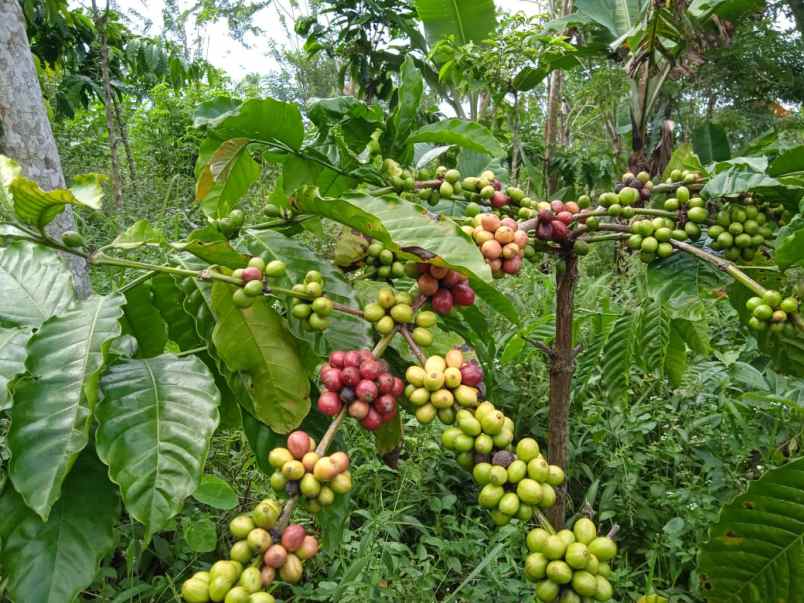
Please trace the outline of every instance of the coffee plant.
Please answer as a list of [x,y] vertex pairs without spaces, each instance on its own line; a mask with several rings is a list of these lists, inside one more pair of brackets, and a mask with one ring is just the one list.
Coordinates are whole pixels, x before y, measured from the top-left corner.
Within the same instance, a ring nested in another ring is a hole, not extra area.
[[[216,99],[200,106],[194,123],[205,138],[198,152],[196,198],[209,222],[178,242],[142,220],[103,245],[91,246],[75,231],[54,239],[45,228],[67,206],[90,212],[101,208],[101,179],[93,174],[76,180],[71,188],[44,192],[9,158],[0,158],[0,197],[7,213],[0,264],[3,406],[10,421],[8,482],[0,497],[0,563],[14,601],[70,601],[91,581],[99,561],[112,550],[119,495],[127,514],[144,526],[146,542],[167,526],[199,484],[213,434],[222,422],[243,429],[274,491],[250,512],[230,519],[229,556],[182,578],[181,595],[187,602],[270,603],[305,578],[304,563],[319,553],[319,531],[339,522],[352,485],[349,452],[332,450],[340,425],[353,419],[375,436],[377,452],[393,465],[404,442],[402,415],[410,413],[422,424],[441,423],[433,432],[447,454],[454,455],[494,526],[513,523],[527,533],[522,572],[538,601],[584,602],[612,600],[618,526],[597,525],[588,506],[566,525],[569,394],[575,363],[573,296],[581,257],[597,243],[615,241],[620,255],[632,251],[648,264],[649,294],[661,311],[639,315],[648,336],[643,353],[673,380],[686,360],[684,335],[669,331],[666,312],[694,312],[705,282],[718,283],[780,371],[804,375],[804,323],[798,309],[804,290],[797,267],[802,264],[802,154],[741,158],[703,166],[687,147],[680,147],[664,174],[625,173],[613,190],[591,191],[570,200],[534,200],[509,180],[498,159],[506,152],[488,129],[472,121],[449,119],[417,127],[423,82],[412,61],[406,60],[397,102],[390,115],[350,97],[317,100],[303,118],[299,106],[271,99]],[[715,600],[800,601],[803,478],[799,460],[768,474],[725,509],[700,560],[702,588]],[[510,321],[513,341],[539,349],[550,363],[549,420],[545,434],[520,434],[507,414],[485,346],[490,312]],[[522,324],[515,308],[494,283],[529,268],[556,271],[556,318],[550,346]],[[93,270],[121,270],[128,280],[113,293],[78,299],[62,256],[78,256]],[[304,233],[321,233],[338,225],[357,241],[342,271],[305,244]],[[264,162],[279,169],[278,185],[265,201],[264,215],[245,214],[237,205],[258,177]],[[638,346],[634,330],[624,322],[601,339],[604,366]],[[611,370],[605,385],[613,398],[627,386],[627,376]],[[319,527],[292,522],[298,505],[317,517]],[[641,601],[666,600],[650,592]]]

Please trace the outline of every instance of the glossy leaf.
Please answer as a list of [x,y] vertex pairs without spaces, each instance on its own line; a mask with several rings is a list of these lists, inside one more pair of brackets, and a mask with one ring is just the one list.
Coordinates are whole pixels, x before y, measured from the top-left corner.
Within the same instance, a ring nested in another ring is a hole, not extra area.
[[517,73],[513,80],[512,85],[514,89],[522,92],[531,90],[543,82],[550,72],[549,66],[540,66],[539,68],[529,67],[525,67]]
[[493,0],[462,0],[458,2],[454,0],[416,0],[415,4],[418,14],[424,25],[427,36],[431,44],[448,36],[454,36],[458,44],[465,44],[469,42],[481,43],[492,34],[496,26],[495,6]]
[[158,246],[167,244],[167,239],[162,231],[150,225],[148,221],[144,220],[138,220],[123,232],[118,235],[109,245],[109,247],[120,249],[129,250],[141,247],[147,245],[153,245]]
[[296,104],[267,98],[247,100],[228,111],[223,112],[213,118],[198,120],[214,131],[221,140],[236,138],[247,138],[257,141],[277,141],[297,150],[301,145],[304,135],[303,123],[300,112]]
[[213,218],[223,218],[234,208],[260,174],[260,168],[248,152],[249,138],[232,138],[222,143],[202,169],[196,185],[196,201],[200,202],[205,213]]
[[47,523],[28,508],[13,488],[7,486],[0,497],[0,536],[3,544],[0,555],[8,596],[18,603],[64,603],[72,601],[93,582],[101,560],[113,550],[115,542],[115,526],[119,513],[119,502],[113,486],[106,477],[103,465],[90,453],[86,451],[79,459],[64,484],[64,495],[54,506]]
[[184,500],[196,490],[202,474],[212,435],[218,424],[220,395],[209,371],[199,359],[192,356],[181,358],[168,354],[150,359],[133,359],[114,365],[103,378],[101,384],[103,396],[96,408],[98,424],[96,439],[98,455],[109,468],[109,476],[120,488],[128,513],[146,527],[146,541],[156,532],[164,528],[169,520],[180,510]]
[[773,257],[779,267],[783,269],[786,269],[792,266],[804,266],[804,214],[797,215],[787,224],[780,230],[777,236],[776,249]]
[[701,297],[710,297],[712,290],[721,286],[726,282],[723,274],[704,262],[687,253],[678,252],[667,258],[652,262],[648,267],[647,277],[648,292],[651,297],[662,300],[666,304],[671,316],[692,320],[700,320],[705,317],[706,309]]
[[175,249],[188,252],[207,263],[197,269],[204,269],[210,264],[222,266],[233,269],[243,267],[247,264],[249,258],[234,250],[229,242],[217,228],[210,225],[191,232],[185,240],[172,245]]
[[784,152],[771,162],[768,171],[769,176],[777,177],[794,172],[804,171],[804,145],[800,145]]
[[667,351],[664,362],[664,370],[673,386],[678,388],[682,383],[683,377],[686,371],[688,363],[685,341],[677,330],[673,328],[671,322]]
[[222,116],[230,114],[240,106],[241,102],[240,100],[221,95],[216,97],[211,100],[199,104],[193,117],[193,126],[196,128],[212,124]]
[[154,304],[151,283],[146,281],[125,292],[126,302],[124,312],[124,332],[131,334],[136,338],[138,344],[137,357],[150,357],[157,356],[163,352],[168,339],[167,326],[160,313]]
[[[324,278],[324,292],[332,301],[354,308],[360,308],[356,294],[342,272],[338,270],[314,254],[307,245],[272,230],[250,230],[245,232],[243,238],[251,255],[258,255],[267,261],[278,259],[285,261],[287,268],[286,276],[276,279],[271,279],[271,283],[288,289],[295,283],[303,282],[306,274],[312,270],[318,270]],[[373,341],[369,324],[360,318],[339,312],[334,312],[330,315],[331,325],[319,336],[315,336],[304,328],[300,321],[293,318],[289,319],[294,327],[294,334],[310,343],[321,357],[334,350],[355,349],[371,346]],[[292,300],[288,299],[288,309],[293,305]]]
[[0,323],[23,326],[37,327],[52,316],[62,313],[73,301],[74,293],[70,274],[54,250],[21,241],[17,241],[1,249],[0,258]]
[[16,381],[11,415],[12,420],[8,441],[12,455],[8,475],[26,503],[46,521],[54,503],[59,499],[63,483],[78,455],[88,442],[88,434],[98,394],[98,380],[109,342],[120,334],[119,320],[123,313],[123,296],[93,296],[82,301],[70,310],[45,322],[28,343],[27,376]]
[[400,85],[398,89],[398,104],[391,119],[393,126],[395,147],[401,145],[416,124],[418,114],[424,89],[424,84],[422,76],[415,64],[412,57],[408,55],[403,62],[400,71]]
[[639,22],[644,1],[640,0],[576,0],[577,12],[591,19],[608,30],[614,38],[620,38]]
[[773,193],[777,194],[786,190],[785,185],[776,179],[755,171],[737,166],[717,174],[708,181],[701,192],[705,196],[717,198],[722,197],[735,197],[750,191]]
[[231,371],[243,373],[249,377],[248,389],[252,397],[253,408],[247,409],[278,433],[286,433],[296,428],[310,410],[310,385],[306,375],[293,338],[286,329],[281,319],[264,298],[258,298],[250,308],[238,309],[231,300],[234,287],[216,281],[212,288],[212,304],[217,320],[211,337],[217,352]]
[[804,596],[804,471],[804,459],[797,459],[779,468],[768,471],[762,478],[751,483],[747,491],[722,508],[718,521],[709,531],[709,541],[702,546],[698,566],[702,591],[708,602],[766,603],[770,601],[800,601]]
[[230,484],[224,480],[214,475],[203,475],[196,490],[193,494],[193,498],[199,502],[216,509],[225,510],[230,510],[234,508],[238,505],[238,496]]
[[704,164],[720,161],[724,161],[730,159],[730,151],[729,142],[724,128],[709,121],[707,121],[693,131],[692,137],[694,150]]
[[[193,317],[182,307],[185,295],[180,289],[174,277],[164,273],[160,273],[151,278],[152,299],[168,329],[169,338],[177,344],[181,351],[195,349],[202,346],[203,342],[196,332]],[[191,279],[189,285],[194,286]]]
[[15,376],[25,372],[26,345],[32,334],[31,329],[20,327],[15,328],[0,328],[0,410],[8,408],[11,403],[8,386]]
[[504,155],[504,149],[491,132],[486,127],[474,122],[455,118],[451,118],[424,126],[413,132],[407,140],[408,144],[427,142],[440,145],[457,145],[476,152],[498,157]]

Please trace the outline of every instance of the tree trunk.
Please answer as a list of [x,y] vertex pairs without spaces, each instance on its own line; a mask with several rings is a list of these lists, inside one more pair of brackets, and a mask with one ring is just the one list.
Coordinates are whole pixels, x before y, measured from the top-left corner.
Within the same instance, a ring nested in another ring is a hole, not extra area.
[[137,184],[136,167],[128,135],[127,126],[122,116],[122,112],[118,101],[113,98],[113,104],[115,115],[116,124],[123,144],[127,161],[132,190],[136,192],[137,188]]
[[109,6],[108,0],[103,16],[98,11],[96,1],[92,0],[93,17],[100,39],[100,65],[104,96],[104,102],[106,121],[109,139],[111,167],[111,178],[115,207],[120,210],[123,206],[122,184],[118,160],[117,151],[119,140],[114,118],[113,96],[109,68],[108,38],[106,32],[106,23],[108,18]]
[[[35,181],[45,190],[64,187],[65,182],[55,141],[45,108],[27,36],[24,18],[18,0],[0,0],[0,152],[14,159],[20,164],[25,175]],[[91,292],[87,268],[83,259],[72,255],[65,255],[65,260],[73,274],[76,293],[81,297],[87,297]],[[74,217],[69,207],[49,225],[48,230],[52,236],[57,237],[67,230],[76,229]]]
[[[570,395],[575,364],[576,350],[572,346],[574,293],[578,275],[578,258],[571,249],[563,253],[564,269],[557,272],[555,340],[550,355],[549,383],[548,450],[548,462],[560,466],[566,473],[568,464]],[[566,484],[561,488],[555,505],[549,509],[548,516],[555,529],[563,528],[566,509]]]

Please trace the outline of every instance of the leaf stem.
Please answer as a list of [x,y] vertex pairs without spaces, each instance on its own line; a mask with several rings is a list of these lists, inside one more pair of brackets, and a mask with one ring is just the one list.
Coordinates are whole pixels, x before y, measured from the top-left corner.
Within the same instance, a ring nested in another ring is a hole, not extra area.
[[242,280],[207,269],[198,271],[163,265],[153,264],[109,256],[102,253],[96,253],[88,257],[88,262],[93,265],[105,265],[167,273],[182,276],[188,276],[202,280],[215,280],[235,285],[242,285]]
[[116,290],[115,292],[119,294],[123,294],[128,291],[145,282],[152,278],[157,272],[152,270],[140,275],[137,277],[126,283]]

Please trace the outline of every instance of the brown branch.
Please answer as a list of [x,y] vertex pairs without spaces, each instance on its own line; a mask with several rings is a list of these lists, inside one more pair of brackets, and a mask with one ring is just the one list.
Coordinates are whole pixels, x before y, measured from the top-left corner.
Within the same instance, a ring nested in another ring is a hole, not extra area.
[[555,355],[554,350],[540,340],[529,337],[523,337],[524,340],[532,345],[538,349],[548,357],[552,361]]
[[413,339],[406,325],[402,325],[399,330],[403,337],[406,341],[410,349],[416,357],[420,364],[421,364],[423,367],[426,361],[426,357],[418,346]]

